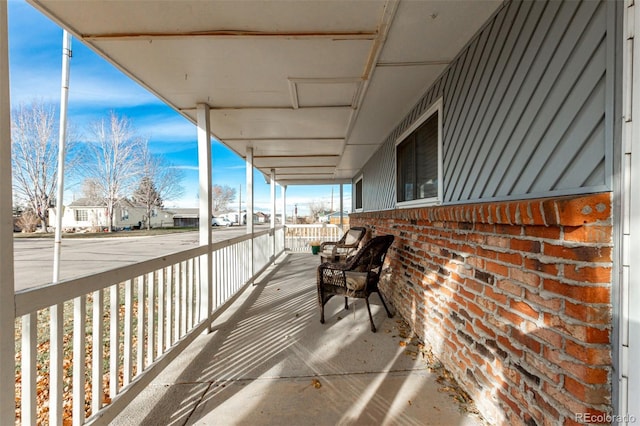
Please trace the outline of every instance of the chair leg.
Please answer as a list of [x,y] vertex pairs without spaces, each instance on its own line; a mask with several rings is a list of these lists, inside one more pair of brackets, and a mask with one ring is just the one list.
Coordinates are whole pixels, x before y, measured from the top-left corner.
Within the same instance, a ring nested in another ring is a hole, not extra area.
[[369,303],[368,298],[365,298],[366,305],[370,321],[371,325],[371,331],[375,333],[376,332],[376,328],[374,324],[371,312]]
[[349,309],[348,304],[348,297],[343,298],[345,299],[345,310],[348,310]]
[[321,302],[320,304],[321,312],[320,320],[321,324],[323,324],[325,323],[324,312],[324,303]]
[[389,319],[393,317],[393,315],[389,310],[387,306],[381,293],[378,290],[378,294],[381,301],[387,313]]

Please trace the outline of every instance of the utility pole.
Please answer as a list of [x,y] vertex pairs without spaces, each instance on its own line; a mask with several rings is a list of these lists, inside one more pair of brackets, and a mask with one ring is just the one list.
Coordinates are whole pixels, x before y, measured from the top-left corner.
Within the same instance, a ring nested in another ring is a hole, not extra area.
[[332,184],[331,189],[331,197],[330,210],[330,214],[334,212],[334,188]]

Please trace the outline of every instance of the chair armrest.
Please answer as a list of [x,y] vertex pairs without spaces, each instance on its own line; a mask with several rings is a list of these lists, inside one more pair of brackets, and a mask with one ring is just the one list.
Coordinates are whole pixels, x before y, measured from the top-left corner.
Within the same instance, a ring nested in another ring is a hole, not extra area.
[[328,241],[326,242],[322,242],[320,246],[320,251],[323,251],[324,248],[328,246],[334,246],[338,244],[338,242],[334,241]]
[[318,270],[320,271],[324,269],[336,270],[337,271],[344,271],[349,270],[346,263],[332,262],[327,262],[323,263],[318,266]]

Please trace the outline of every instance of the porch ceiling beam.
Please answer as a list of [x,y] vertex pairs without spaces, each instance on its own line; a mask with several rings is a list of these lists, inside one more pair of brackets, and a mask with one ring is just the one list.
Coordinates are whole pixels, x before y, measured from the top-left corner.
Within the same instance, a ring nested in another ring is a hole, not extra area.
[[257,159],[285,159],[306,158],[312,158],[316,159],[323,158],[340,158],[340,155],[326,154],[328,155],[264,155],[262,156],[256,155],[252,158]]
[[[309,110],[338,109],[353,109],[352,105],[344,105],[339,105],[304,106],[296,108],[289,106],[233,106],[213,107],[209,108],[211,112],[242,111],[249,111],[253,110],[260,111],[290,111],[306,109]],[[178,111],[186,112],[191,111],[195,111],[196,107],[181,107]]]
[[368,59],[362,74],[362,83],[357,94],[357,96],[353,103],[354,107],[348,123],[345,138],[347,141],[350,137],[362,107],[371,79],[371,75],[376,67],[386,41],[387,36],[396,14],[400,0],[387,0],[384,11],[378,25],[378,35],[371,48]]
[[270,32],[238,30],[208,30],[204,31],[174,32],[153,32],[123,33],[81,34],[81,38],[88,41],[119,40],[156,39],[195,38],[195,37],[208,38],[222,38],[226,39],[237,38],[259,38],[282,39],[327,39],[336,41],[353,40],[374,40],[379,36],[378,31],[310,32]]
[[278,177],[295,176],[333,176],[333,173],[284,173],[280,172],[282,173],[278,173]]
[[379,67],[402,67],[423,66],[440,66],[444,65],[445,66],[450,64],[451,60],[443,59],[441,60],[419,61],[395,62],[378,62],[376,65]]
[[278,182],[285,185],[327,185],[342,184],[351,184],[351,179],[340,178],[320,179],[282,179],[278,178]]
[[301,168],[305,169],[322,168],[326,169],[329,168],[333,169],[335,167],[331,166],[312,165],[306,166],[301,166],[291,165],[289,166],[281,166],[275,167],[276,171],[286,169],[301,169]]
[[343,142],[346,140],[342,137],[321,137],[304,136],[300,137],[286,137],[278,138],[268,137],[262,138],[258,137],[254,138],[236,138],[232,137],[228,138],[224,138],[224,141],[231,142],[248,142],[246,143],[255,142],[263,143],[286,142],[291,142],[298,143],[308,141],[330,141]]

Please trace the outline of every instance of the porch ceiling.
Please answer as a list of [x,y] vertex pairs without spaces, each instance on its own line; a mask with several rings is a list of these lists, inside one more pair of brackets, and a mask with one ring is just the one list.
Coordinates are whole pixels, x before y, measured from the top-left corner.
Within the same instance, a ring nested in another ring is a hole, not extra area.
[[276,0],[218,1],[184,0],[179,1],[27,0],[33,5],[194,123],[197,103],[209,103],[213,136],[244,158],[248,147],[253,147],[256,167],[266,176],[274,168],[280,185],[349,183],[393,128],[480,27],[501,4],[502,0],[417,1],[413,0],[314,0],[304,1]]

